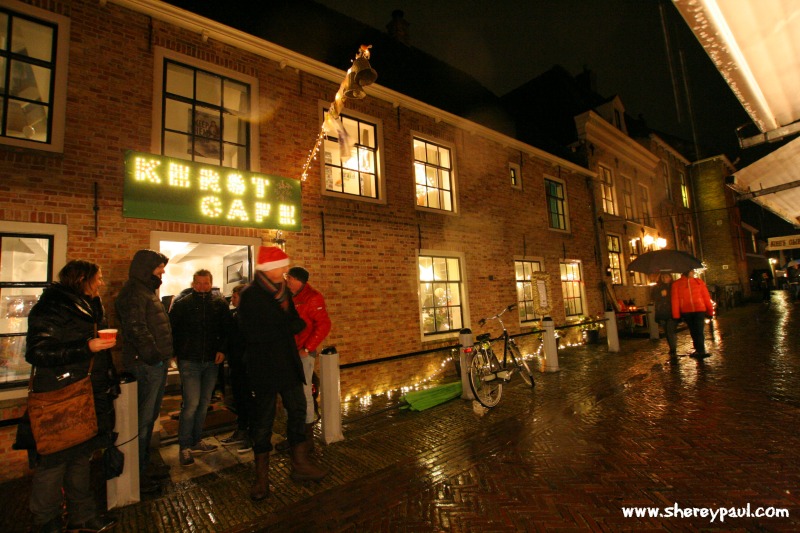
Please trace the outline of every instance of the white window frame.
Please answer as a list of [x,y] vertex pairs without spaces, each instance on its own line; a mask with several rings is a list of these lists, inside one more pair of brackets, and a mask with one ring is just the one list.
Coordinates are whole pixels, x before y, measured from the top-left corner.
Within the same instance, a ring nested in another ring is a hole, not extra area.
[[155,154],[162,154],[163,147],[161,142],[162,126],[164,74],[164,60],[172,60],[188,66],[224,76],[250,86],[250,111],[248,123],[249,133],[249,171],[260,172],[260,145],[258,131],[258,120],[253,119],[260,116],[259,105],[259,88],[258,79],[214,64],[196,59],[162,47],[154,47],[154,56],[153,110],[152,119],[151,142],[151,152]]
[[679,171],[679,176],[680,182],[682,203],[685,208],[689,209],[691,204],[689,194],[688,185],[685,172]]
[[666,197],[669,201],[674,201],[672,187],[670,172],[670,168],[666,161],[662,160],[662,171],[664,175],[664,182]]
[[[458,174],[456,166],[456,150],[453,144],[438,138],[412,131],[411,136],[412,166],[412,177],[415,191],[414,196],[414,203],[416,210],[434,213],[453,215],[457,215],[459,206],[458,197]],[[414,140],[418,140],[445,148],[450,151],[450,194],[451,210],[418,205],[416,198],[416,166],[417,160],[414,154]]]
[[523,313],[527,316],[527,307],[526,302],[533,302],[533,299],[529,300],[520,297],[524,292],[524,287],[520,287],[520,284],[526,284],[530,285],[528,289],[533,297],[532,285],[536,282],[529,279],[522,279],[517,276],[517,263],[528,263],[532,265],[538,265],[538,269],[531,269],[531,273],[544,273],[544,261],[542,257],[514,257],[514,266],[515,288],[517,296],[518,313],[518,317],[520,325],[528,325],[539,320],[544,317],[539,316],[534,310],[532,314],[533,318],[527,319],[522,319]]
[[[326,186],[326,161],[324,151],[324,145],[319,148],[322,154],[319,158],[321,175],[320,184],[320,189],[323,196],[347,199],[355,201],[385,205],[387,201],[383,155],[384,136],[382,120],[372,116],[345,108],[339,115],[358,121],[366,122],[375,127],[375,185],[377,189],[375,198],[330,190]],[[325,110],[330,107],[330,102],[318,102],[320,125],[325,121]]]
[[[550,175],[544,175],[544,180],[543,184],[545,188],[545,193],[544,195],[546,203],[547,223],[548,230],[564,233],[570,233],[570,224],[569,207],[567,187],[566,181],[560,178]],[[565,228],[556,228],[551,225],[551,218],[552,212],[550,209],[550,197],[547,185],[547,181],[551,181],[560,184],[563,192],[563,197],[562,201],[564,221]]]
[[[0,232],[5,233],[39,235],[48,235],[53,237],[53,260],[51,274],[51,280],[57,280],[58,273],[65,265],[67,261],[67,237],[68,233],[67,226],[55,224],[31,223],[0,221]],[[23,398],[27,396],[28,380],[26,379],[16,386],[0,389],[0,401],[5,400]],[[100,266],[104,267],[109,268],[105,265]]]
[[[583,315],[587,315],[585,287],[583,268],[582,262],[580,260],[570,259],[559,259],[559,277],[564,305],[564,310],[566,319],[577,317]],[[567,302],[568,298],[565,292],[565,281],[572,284],[577,283],[578,287],[578,294],[577,298],[580,302],[581,308],[580,312],[572,314],[568,314],[568,307]],[[565,280],[562,274],[562,265],[577,265],[579,271],[580,279],[577,281],[567,279]]]
[[[464,252],[458,252],[439,250],[422,249],[417,252],[415,265],[418,294],[418,309],[420,341],[425,342],[440,341],[446,339],[459,337],[460,329],[470,326],[469,302],[467,286],[466,271],[466,258]],[[458,259],[460,268],[461,308],[461,328],[435,333],[426,334],[424,330],[423,305],[422,296],[420,285],[424,283],[421,279],[421,274],[419,264],[420,257],[453,258]]]
[[617,216],[619,212],[615,196],[614,175],[611,169],[602,165],[598,165],[598,174],[600,178],[601,194],[601,200],[604,213]]
[[508,169],[509,167],[509,177],[511,181],[511,186],[513,189],[522,190],[522,177],[521,166],[518,164],[513,162],[509,162]]
[[623,175],[621,178],[623,186],[622,187],[623,197],[622,208],[624,211],[623,216],[628,220],[635,220],[636,212],[633,188],[633,179]]
[[[611,281],[612,285],[620,286],[625,284],[623,249],[623,241],[621,236],[616,234],[608,233],[606,234],[607,250],[609,263],[609,267],[611,274]],[[610,245],[612,240],[616,242],[617,248],[616,250],[612,250]],[[615,266],[611,256],[616,256],[617,262],[618,264]],[[615,276],[615,271],[619,275]]]
[[14,0],[4,0],[4,7],[28,17],[41,20],[57,26],[55,69],[55,75],[52,80],[53,86],[53,96],[51,104],[51,137],[48,143],[10,137],[0,137],[0,144],[22,148],[28,148],[57,153],[63,152],[64,146],[65,126],[67,99],[67,88],[70,33],[70,21],[67,17]]
[[652,213],[652,207],[650,199],[649,188],[639,182],[639,187],[640,207],[642,224],[653,228]]

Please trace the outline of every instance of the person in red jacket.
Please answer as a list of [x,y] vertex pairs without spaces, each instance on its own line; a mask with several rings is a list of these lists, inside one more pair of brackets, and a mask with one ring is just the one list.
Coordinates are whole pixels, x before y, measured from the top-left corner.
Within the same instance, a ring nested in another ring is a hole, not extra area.
[[695,351],[689,356],[703,358],[710,356],[706,353],[704,339],[705,317],[713,317],[714,311],[713,303],[706,285],[701,279],[694,277],[694,271],[683,272],[681,278],[672,283],[671,293],[672,315],[674,319],[682,319],[686,322],[689,329]]

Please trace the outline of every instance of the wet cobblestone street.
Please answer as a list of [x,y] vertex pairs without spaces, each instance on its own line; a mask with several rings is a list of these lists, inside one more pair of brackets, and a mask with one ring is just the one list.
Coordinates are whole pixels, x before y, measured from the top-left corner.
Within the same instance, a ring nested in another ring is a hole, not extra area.
[[[252,457],[194,478],[168,483],[162,495],[113,511],[120,521],[115,532],[256,531],[475,531],[800,531],[800,368],[800,305],[787,301],[785,293],[775,291],[769,308],[756,303],[730,310],[717,319],[714,340],[707,340],[712,357],[701,361],[686,357],[669,362],[665,340],[622,339],[620,353],[609,353],[605,345],[574,347],[559,352],[560,372],[535,374],[537,385],[532,392],[516,378],[497,407],[480,416],[469,401],[455,400],[420,413],[391,409],[345,424],[345,440],[326,446],[317,442],[317,459],[332,471],[321,483],[298,484],[290,480],[288,456],[272,456],[270,498],[258,504],[249,500],[249,488],[253,474]],[[622,507],[676,508],[718,509],[773,507],[789,510],[788,518],[727,517],[723,523],[706,518],[624,517]],[[6,504],[0,524],[1,531],[26,531],[30,522],[27,506],[29,478],[0,485],[0,495]],[[692,351],[687,330],[679,335],[679,354]]]

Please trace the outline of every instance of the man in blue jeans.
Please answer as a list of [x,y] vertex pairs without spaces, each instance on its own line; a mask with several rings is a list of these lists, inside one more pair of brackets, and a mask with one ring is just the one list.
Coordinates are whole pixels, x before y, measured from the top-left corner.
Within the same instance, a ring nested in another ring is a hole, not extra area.
[[192,292],[174,302],[169,313],[173,331],[175,352],[177,358],[182,388],[182,405],[180,414],[178,439],[180,451],[180,465],[187,466],[194,464],[193,455],[215,451],[218,446],[202,441],[202,433],[208,408],[218,375],[218,365],[223,362],[227,348],[227,336],[231,326],[231,316],[227,302],[212,292],[212,274],[203,268],[193,275]]
[[154,424],[159,415],[167,377],[168,362],[173,354],[173,340],[169,317],[156,292],[160,286],[168,258],[157,251],[145,249],[136,252],[129,268],[129,277],[115,301],[115,307],[120,324],[123,343],[122,353],[124,368],[135,376],[137,383],[140,492],[146,494],[160,491],[160,485],[155,480],[169,476],[169,468],[162,463],[158,465],[149,463],[149,450]]

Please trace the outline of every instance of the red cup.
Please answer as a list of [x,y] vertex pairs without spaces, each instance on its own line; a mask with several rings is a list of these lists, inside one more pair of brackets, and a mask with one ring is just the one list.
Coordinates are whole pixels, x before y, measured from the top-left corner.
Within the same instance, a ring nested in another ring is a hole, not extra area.
[[104,329],[98,331],[98,334],[101,339],[108,340],[112,340],[116,339],[117,331],[119,330],[115,329]]

